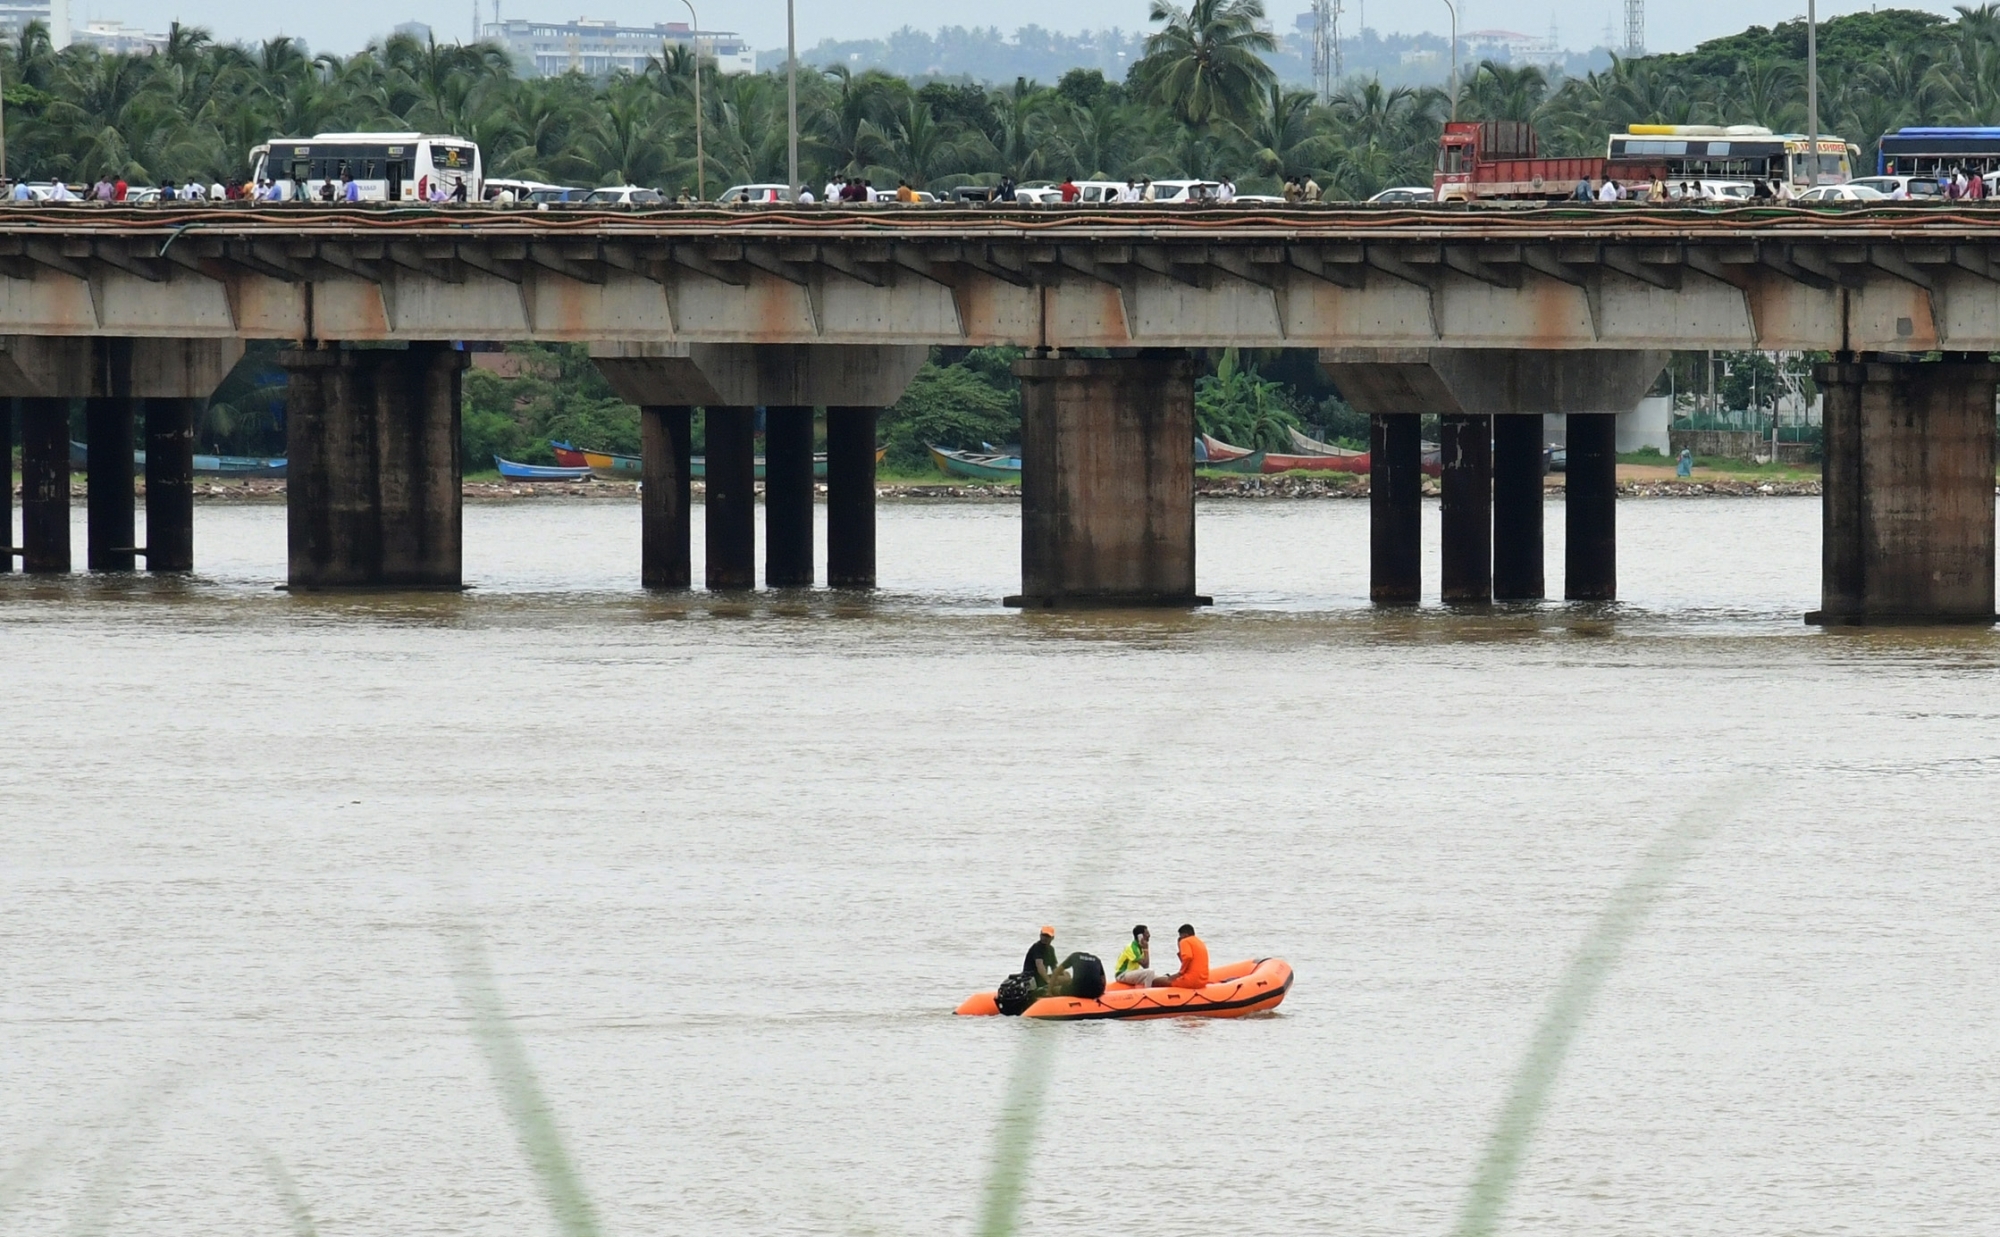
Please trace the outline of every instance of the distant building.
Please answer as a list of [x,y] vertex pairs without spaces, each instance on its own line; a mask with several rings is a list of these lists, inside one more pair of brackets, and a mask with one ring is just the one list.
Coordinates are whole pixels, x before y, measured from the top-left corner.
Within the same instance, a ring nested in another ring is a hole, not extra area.
[[116,21],[94,20],[86,23],[82,30],[74,32],[74,43],[93,45],[105,54],[128,55],[154,54],[165,49],[169,37],[163,33],[149,33],[138,27],[128,26]]
[[608,20],[581,18],[570,22],[541,22],[513,19],[485,24],[483,38],[506,47],[524,76],[553,76],[576,70],[591,76],[606,76],[620,71],[642,73],[649,60],[660,56],[664,44],[698,45],[703,57],[714,61],[717,71],[726,74],[755,72],[755,52],[737,33],[703,30],[697,36],[687,23],[659,23],[648,26],[623,26]]
[[0,36],[10,41],[16,41],[27,24],[34,21],[44,22],[49,29],[52,45],[58,49],[67,47],[72,41],[68,0],[0,0]]
[[1461,36],[1461,42],[1468,45],[1477,59],[1492,59],[1500,63],[1520,65],[1561,66],[1567,53],[1557,45],[1553,28],[1549,36],[1539,37],[1506,30],[1486,30],[1470,32]]

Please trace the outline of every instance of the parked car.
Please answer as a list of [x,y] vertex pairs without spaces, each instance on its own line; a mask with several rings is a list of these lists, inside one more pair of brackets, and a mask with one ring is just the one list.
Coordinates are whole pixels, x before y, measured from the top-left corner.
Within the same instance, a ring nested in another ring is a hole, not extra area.
[[[1669,200],[1691,200],[1726,202],[1748,202],[1753,196],[1753,186],[1747,181],[1719,179],[1696,179],[1698,180],[1666,182],[1666,186]],[[1646,188],[1642,185],[1633,185],[1634,189],[1643,196]]]
[[733,186],[720,195],[718,202],[727,205],[747,205],[792,202],[792,191],[789,185],[774,183],[757,183]]
[[961,186],[948,191],[952,204],[966,206],[991,204],[997,196],[997,189],[990,186]]
[[1427,186],[1404,186],[1384,189],[1367,199],[1367,204],[1394,204],[1405,205],[1434,202],[1435,198],[1434,190]]
[[1157,180],[1153,182],[1154,200],[1160,202],[1212,201],[1220,188],[1220,182],[1209,180]]
[[1253,194],[1238,194],[1232,201],[1237,204],[1285,205],[1286,201],[1282,196]]
[[582,187],[545,186],[531,191],[521,201],[536,205],[583,202],[592,191]]
[[662,205],[667,199],[659,190],[648,187],[631,185],[601,187],[593,190],[583,199],[586,205]]
[[1883,201],[1886,196],[1879,189],[1850,183],[1845,184],[1816,186],[1799,193],[1793,200],[1799,202],[1834,202]]
[[[1867,187],[1880,193],[1886,198],[1894,198],[1899,191],[1906,192],[1909,199],[1938,199],[1942,197],[1936,176],[1879,175],[1851,180],[1848,185]],[[1986,178],[1990,186],[1993,182],[1993,174]]]
[[1038,181],[1016,186],[1015,197],[1016,201],[1023,204],[1040,204],[1057,203],[1061,200],[1058,186],[1052,182]]

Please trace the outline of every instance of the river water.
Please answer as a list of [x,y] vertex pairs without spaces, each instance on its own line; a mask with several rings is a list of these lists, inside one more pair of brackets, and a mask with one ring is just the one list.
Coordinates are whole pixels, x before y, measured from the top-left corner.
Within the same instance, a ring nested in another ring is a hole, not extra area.
[[[1444,1234],[1451,1229],[1552,992],[1654,840],[1707,811],[1576,1022],[1500,1229],[1519,1233],[1972,1233],[1992,1222],[1991,1151],[2000,1135],[2000,873],[1992,793],[2000,763],[2000,640],[1986,631],[1817,631],[1797,619],[1817,598],[1816,499],[1624,502],[1620,607],[1374,614],[1365,606],[1367,506],[1353,502],[1207,503],[1200,512],[1201,586],[1217,604],[1197,614],[1018,615],[996,605],[1017,583],[1017,507],[884,504],[881,597],[649,598],[637,589],[637,509],[592,503],[468,507],[464,596],[320,597],[283,594],[283,510],[203,507],[194,581],[0,578],[0,1024],[0,1234],[520,1234],[558,1231],[549,1194],[574,1187],[601,1233],[970,1234],[1022,1048],[1049,1049],[1020,1222],[1024,1232]],[[1114,955],[1131,923],[1196,924],[1218,960],[1276,953],[1299,977],[1278,1014],[1239,1021],[1040,1026],[948,1012],[1011,968],[1047,920],[1060,947]],[[1560,595],[1560,505],[1550,505],[1550,591]]]

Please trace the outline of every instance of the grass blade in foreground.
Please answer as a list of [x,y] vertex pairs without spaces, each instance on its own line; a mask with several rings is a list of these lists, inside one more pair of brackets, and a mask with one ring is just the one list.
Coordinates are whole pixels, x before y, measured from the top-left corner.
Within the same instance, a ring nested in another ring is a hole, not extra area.
[[570,1158],[515,1027],[501,1005],[483,949],[469,924],[458,929],[459,964],[454,976],[459,995],[470,1016],[473,1033],[484,1054],[511,1123],[563,1237],[596,1237],[600,1230],[580,1176]]
[[1522,1162],[1572,1040],[1624,946],[1697,845],[1717,825],[1733,813],[1738,794],[1731,788],[1710,792],[1662,832],[1604,909],[1549,1000],[1489,1141],[1455,1233],[1456,1237],[1485,1237],[1492,1232],[1511,1195]]

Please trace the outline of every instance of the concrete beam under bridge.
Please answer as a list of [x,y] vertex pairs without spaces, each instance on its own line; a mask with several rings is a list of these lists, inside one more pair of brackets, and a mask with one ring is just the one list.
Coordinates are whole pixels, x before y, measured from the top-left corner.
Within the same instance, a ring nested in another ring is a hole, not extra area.
[[[828,584],[840,588],[874,587],[874,413],[896,402],[930,354],[927,346],[751,344],[739,345],[609,343],[592,345],[592,360],[622,398],[664,416],[670,407],[682,418],[694,406],[708,409],[707,483],[711,588],[747,588],[753,585],[750,486],[752,437],[737,419],[760,407],[766,409],[766,582],[773,587],[808,587],[813,583],[812,546],[813,463],[811,458],[812,412],[816,406],[828,409]],[[642,504],[647,564],[686,563],[687,521],[674,522],[672,502]],[[649,565],[642,575],[649,587],[684,587],[689,571]],[[674,477],[680,463],[648,457],[647,476]],[[643,438],[643,452],[670,450],[669,435]]]
[[244,355],[244,340],[233,338],[99,338],[14,335],[0,337],[0,397],[49,398],[132,398],[207,399]]
[[1351,407],[1370,413],[1418,412],[1492,416],[1504,415],[1626,412],[1637,406],[1665,366],[1670,354],[1663,350],[1597,350],[1547,351],[1506,349],[1416,348],[1332,348],[1319,351],[1320,362]]

